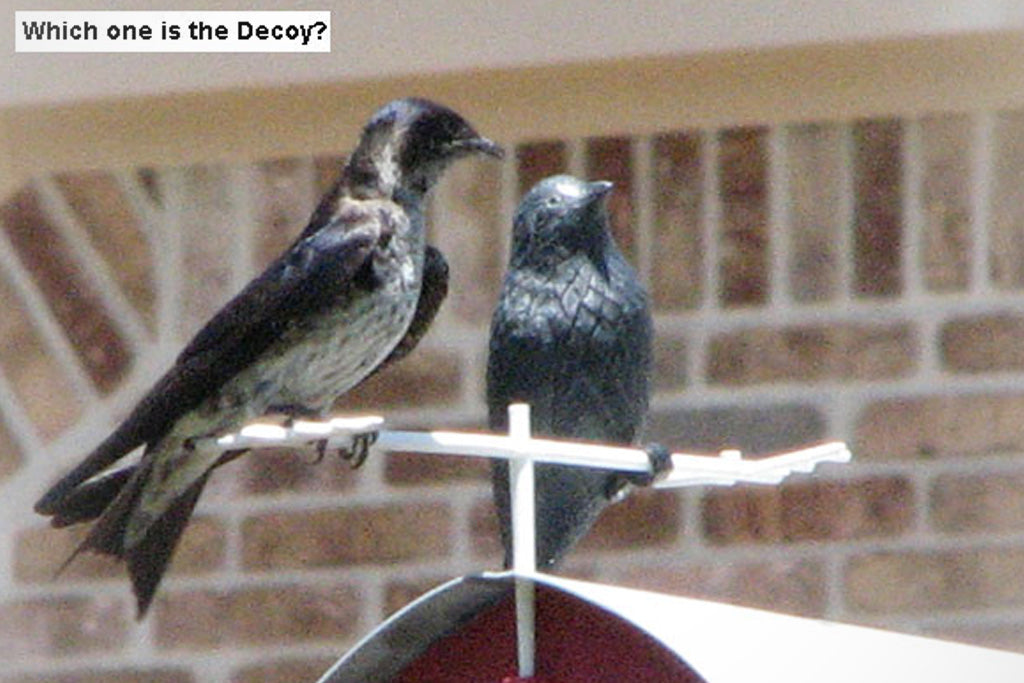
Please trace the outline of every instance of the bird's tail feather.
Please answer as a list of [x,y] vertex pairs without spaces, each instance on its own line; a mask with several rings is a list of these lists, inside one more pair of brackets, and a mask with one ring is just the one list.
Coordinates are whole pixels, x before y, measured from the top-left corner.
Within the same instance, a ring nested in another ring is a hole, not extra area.
[[124,554],[137,602],[137,618],[141,619],[148,610],[159,584],[210,474],[209,470],[197,480],[180,496],[175,500],[169,508],[151,527],[141,541],[126,550]]
[[113,495],[113,499],[108,502],[99,494],[109,493],[102,484],[90,489],[88,483],[84,488],[81,507],[69,506],[65,501],[71,500],[70,496],[65,498],[55,519],[70,519],[80,516],[84,522],[101,502],[106,504],[88,534],[57,571],[58,576],[84,551],[91,551],[120,559],[124,558],[124,541],[127,525],[146,480],[150,467],[146,462],[139,465]]
[[83,541],[58,570],[58,575],[82,552],[89,551],[112,556],[126,562],[137,603],[137,618],[141,619],[147,611],[201,493],[209,477],[209,471],[178,496],[163,515],[154,522],[141,540],[130,547],[126,547],[125,540],[127,528],[151,469],[151,463],[144,462],[139,465],[119,470],[80,489],[61,506],[54,519],[70,523],[87,520],[98,516],[98,520]]

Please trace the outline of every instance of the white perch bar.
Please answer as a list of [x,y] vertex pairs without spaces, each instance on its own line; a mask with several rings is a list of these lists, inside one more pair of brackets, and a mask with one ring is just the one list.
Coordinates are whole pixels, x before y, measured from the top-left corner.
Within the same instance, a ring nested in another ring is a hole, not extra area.
[[[384,419],[378,415],[352,418],[337,418],[322,422],[297,421],[290,427],[268,424],[256,424],[245,427],[239,432],[206,442],[202,446],[228,450],[243,448],[302,447],[326,439],[329,449],[350,447],[355,436],[377,431],[379,435],[374,447],[384,450],[511,459],[531,455],[536,462],[609,469],[627,472],[643,472],[649,469],[649,459],[644,451],[636,448],[614,447],[575,441],[528,438],[482,433],[439,431],[424,432],[383,430]],[[673,469],[656,486],[660,488],[701,485],[730,485],[741,482],[767,484],[777,484],[792,473],[812,471],[818,464],[827,462],[844,463],[850,460],[851,454],[843,442],[830,442],[810,447],[753,459],[744,459],[736,450],[723,450],[719,456],[679,453],[672,454]]]

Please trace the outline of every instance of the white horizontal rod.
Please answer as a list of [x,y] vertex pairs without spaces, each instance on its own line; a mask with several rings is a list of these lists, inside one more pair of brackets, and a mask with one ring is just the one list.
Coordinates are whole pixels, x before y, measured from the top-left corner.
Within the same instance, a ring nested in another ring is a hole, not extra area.
[[528,455],[536,462],[570,465],[635,472],[649,471],[649,458],[645,452],[635,449],[557,440],[539,439],[520,440],[501,435],[442,431],[428,432],[382,431],[375,445],[386,450],[414,451],[423,453],[511,459]]
[[[430,454],[512,459],[528,457],[537,462],[639,473],[650,471],[649,456],[642,449],[610,446],[576,441],[511,437],[498,434],[442,431],[423,432],[382,430],[383,418],[371,416],[355,418],[338,418],[323,422],[296,421],[292,426],[257,424],[246,427],[240,432],[204,442],[203,447],[224,450],[269,447],[302,447],[325,439],[328,449],[350,448],[354,437],[377,431],[375,446],[384,450],[416,452]],[[664,487],[704,485],[730,485],[740,481],[769,484],[777,483],[793,472],[809,472],[822,462],[847,463],[852,455],[843,442],[830,442],[819,445],[756,459],[743,459],[736,450],[724,450],[719,456],[678,453],[672,455],[673,469],[655,486]]]

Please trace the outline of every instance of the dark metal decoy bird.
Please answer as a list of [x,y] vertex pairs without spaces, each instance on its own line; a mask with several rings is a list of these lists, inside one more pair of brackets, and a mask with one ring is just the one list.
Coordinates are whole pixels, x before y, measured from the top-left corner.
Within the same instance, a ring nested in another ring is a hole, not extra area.
[[[392,101],[372,115],[333,188],[324,196],[304,230],[285,252],[229,302],[197,334],[121,425],[74,469],[50,488],[34,507],[56,526],[98,520],[70,560],[83,550],[93,551],[125,560],[141,617],[145,614],[212,469],[241,453],[217,455],[195,447],[196,440],[236,430],[255,418],[276,413],[290,418],[325,415],[336,399],[383,366],[408,354],[427,330],[447,291],[448,269],[443,255],[425,242],[424,197],[452,161],[474,154],[501,156],[500,146],[481,136],[452,109],[421,99],[411,98]],[[141,446],[145,448],[139,463],[108,473],[111,465]]]
[[[610,235],[606,199],[613,185],[606,181],[586,182],[564,175],[543,179],[524,196],[514,216],[509,265],[491,325],[486,385],[490,429],[507,431],[507,405],[517,402],[530,403],[532,432],[538,436],[585,439],[620,444],[637,444],[643,428],[649,401],[652,354],[652,322],[647,293]],[[652,476],[626,476],[612,472],[545,464],[536,465],[537,563],[541,569],[553,567],[590,528],[606,505],[620,495],[629,483],[647,484],[669,466],[668,452],[654,444],[647,449],[652,463]],[[512,541],[507,461],[495,461],[493,483],[506,567],[511,565]]]

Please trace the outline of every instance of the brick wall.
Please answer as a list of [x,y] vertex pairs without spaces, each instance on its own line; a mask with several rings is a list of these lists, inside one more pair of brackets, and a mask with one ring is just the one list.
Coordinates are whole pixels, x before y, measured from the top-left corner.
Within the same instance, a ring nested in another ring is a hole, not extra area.
[[[510,213],[520,193],[541,177],[560,170],[617,182],[612,204],[616,237],[649,284],[657,312],[656,387],[648,435],[681,450],[735,446],[757,454],[832,437],[850,441],[856,462],[778,486],[640,493],[609,512],[565,567],[566,573],[597,580],[1024,650],[1024,351],[1024,211],[1019,179],[1024,168],[1024,113],[980,113],[671,132],[652,136],[524,142],[503,165],[469,162],[454,169],[433,200],[433,240],[445,250],[453,269],[453,290],[437,323],[415,354],[343,399],[338,411],[383,411],[393,427],[481,428],[487,325],[506,258]],[[279,450],[252,454],[217,472],[147,621],[136,624],[122,568],[98,557],[80,557],[58,580],[53,574],[83,533],[49,530],[29,509],[41,490],[111,428],[204,320],[298,232],[339,158],[274,159],[260,164],[74,173],[38,178],[0,207],[0,489],[6,514],[0,524],[0,636],[8,681],[206,681],[240,683],[310,680],[383,617],[443,579],[500,564],[485,464],[467,459],[376,453],[359,472],[332,460],[312,466],[313,454]]]

